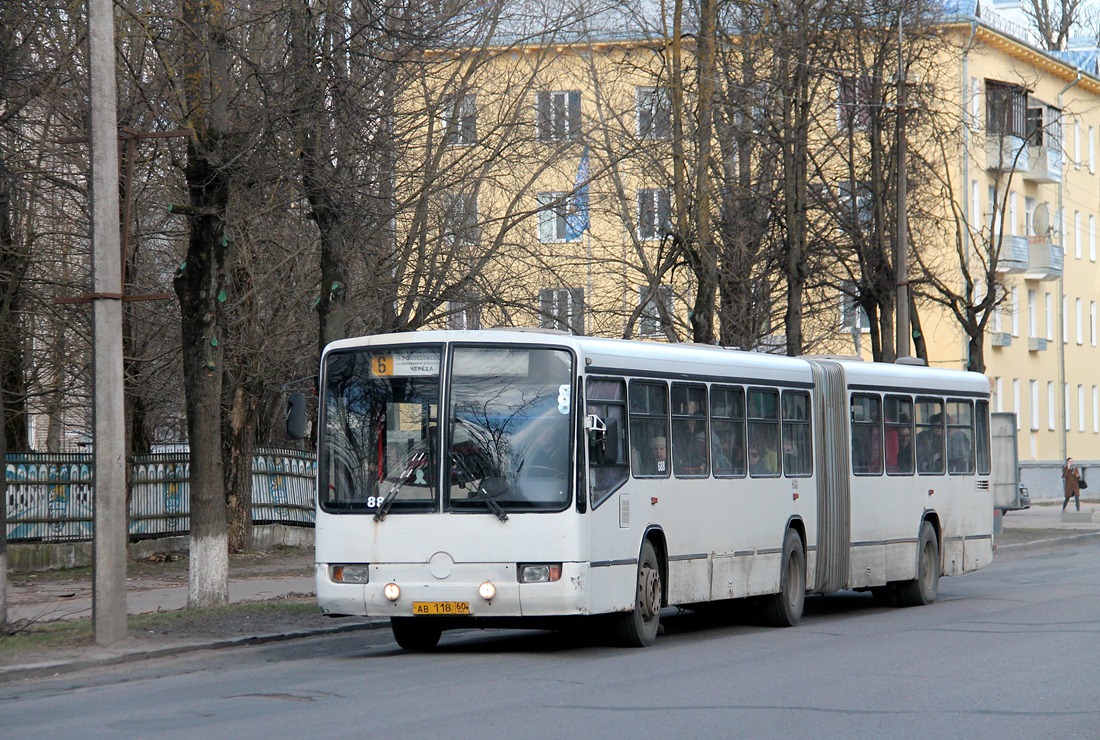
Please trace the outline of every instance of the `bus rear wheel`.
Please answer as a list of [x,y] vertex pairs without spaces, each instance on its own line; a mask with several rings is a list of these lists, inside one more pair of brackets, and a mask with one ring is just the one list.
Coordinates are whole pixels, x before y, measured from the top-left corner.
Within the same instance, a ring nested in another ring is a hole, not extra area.
[[785,536],[782,553],[779,592],[767,599],[763,605],[762,615],[767,624],[779,627],[791,627],[797,625],[801,618],[805,599],[806,571],[806,561],[801,539],[795,530],[788,529]]
[[391,629],[395,640],[400,647],[409,650],[429,650],[437,646],[443,630],[438,625],[431,623],[430,618],[404,617],[391,617]]
[[938,584],[940,568],[938,542],[932,524],[926,521],[921,524],[918,549],[918,566],[916,579],[902,583],[899,587],[897,593],[899,605],[904,607],[926,605],[935,601],[938,595]]
[[620,644],[630,647],[646,647],[654,644],[659,628],[659,619],[663,592],[660,567],[655,549],[650,541],[646,540],[642,546],[638,566],[636,596],[633,609],[618,619],[614,629],[614,636]]

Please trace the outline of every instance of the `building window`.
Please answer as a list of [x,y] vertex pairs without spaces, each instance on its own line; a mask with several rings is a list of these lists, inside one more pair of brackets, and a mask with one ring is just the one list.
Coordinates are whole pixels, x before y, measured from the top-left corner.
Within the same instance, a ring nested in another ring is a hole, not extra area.
[[635,88],[636,128],[636,135],[643,139],[666,139],[670,137],[671,131],[671,103],[667,88],[639,86]]
[[1079,122],[1074,122],[1074,136],[1073,151],[1074,165],[1075,169],[1080,169],[1081,165],[1081,127]]
[[1037,294],[1035,289],[1028,289],[1027,295],[1028,311],[1028,319],[1029,337],[1037,337]]
[[1056,398],[1055,385],[1053,381],[1047,381],[1048,424],[1048,430],[1053,431],[1056,429],[1056,411],[1057,403]]
[[561,242],[568,241],[568,224],[567,220],[569,204],[569,193],[563,192],[543,192],[538,194],[539,211],[538,216],[538,237],[540,242]]
[[1088,224],[1089,224],[1088,240],[1089,246],[1089,260],[1095,262],[1096,260],[1096,219],[1095,215],[1090,215]]
[[445,143],[449,145],[473,145],[476,141],[476,94],[465,94],[444,102],[444,109]]
[[1076,331],[1076,343],[1081,346],[1084,343],[1083,336],[1083,302],[1081,298],[1075,299]]
[[1013,286],[1010,291],[1011,329],[1011,333],[1013,337],[1019,336],[1019,287]]
[[997,412],[1003,412],[1004,408],[1003,387],[1003,379],[997,375],[994,379],[993,398],[994,396],[994,407]]
[[1062,318],[1062,336],[1064,344],[1068,344],[1069,340],[1068,325],[1068,297],[1063,295]]
[[1085,432],[1085,386],[1080,384],[1077,386],[1078,404],[1078,432]]
[[1047,292],[1045,296],[1046,322],[1046,339],[1049,341],[1053,341],[1054,312],[1053,294]]
[[1097,346],[1097,306],[1096,301],[1090,301],[1089,315],[1090,333],[1090,342],[1091,346]]
[[1092,126],[1088,126],[1088,139],[1087,143],[1088,149],[1088,168],[1090,173],[1095,173],[1095,128]]
[[1075,211],[1074,214],[1075,259],[1081,259],[1082,255],[1082,220],[1080,211]]
[[1013,379],[1012,383],[1013,393],[1013,410],[1016,416],[1016,425],[1018,432],[1021,428],[1021,419],[1022,415],[1021,400],[1021,391],[1019,379]]
[[1064,383],[1064,427],[1067,432],[1071,430],[1071,394],[1069,383]]
[[970,82],[970,127],[975,130],[980,129],[981,123],[981,85],[978,77],[971,77]]
[[981,208],[980,193],[980,186],[977,180],[973,180],[971,191],[972,205],[971,224],[976,225],[975,228],[979,230],[982,228],[982,224],[983,216]]
[[580,91],[564,91],[542,92],[537,93],[537,137],[540,142],[570,141],[578,139],[580,135]]
[[469,296],[465,300],[453,301],[448,302],[448,328],[459,330],[475,330],[481,328],[480,319],[480,303],[476,296]]
[[443,238],[445,242],[453,246],[471,246],[476,244],[479,240],[477,205],[476,195],[464,194],[449,194],[442,197],[442,222]]
[[549,288],[540,291],[540,327],[545,328],[556,329],[570,332],[575,335],[584,335],[584,290],[580,288]]
[[1027,90],[1023,87],[1008,83],[986,80],[986,124],[988,132],[995,135],[1010,135],[1022,137],[1026,135]]
[[647,287],[640,287],[639,292],[639,299],[642,309],[639,315],[638,332],[640,336],[659,336],[663,334],[662,328],[665,323],[662,317],[662,307],[665,315],[671,318],[673,311],[672,301],[673,292],[671,287],[663,285],[658,285],[655,292]]
[[844,281],[841,286],[840,301],[840,325],[842,329],[851,332],[856,326],[858,320],[858,326],[861,331],[869,331],[870,327],[869,318],[864,308],[856,304],[855,289],[854,284]]
[[1017,194],[1014,190],[1009,192],[1008,211],[1009,233],[1012,237],[1018,235],[1017,216]]
[[1100,388],[1097,386],[1092,386],[1092,403],[1093,433],[1100,433]]
[[1029,382],[1030,404],[1030,429],[1036,432],[1039,428],[1040,405],[1039,402],[1039,383],[1036,379]]
[[643,189],[638,191],[638,238],[642,240],[658,239],[669,231],[670,209],[670,204],[668,191],[663,189]]
[[871,110],[872,78],[866,74],[858,76],[842,76],[837,83],[838,117],[838,128],[842,131],[865,131],[870,128],[871,118]]

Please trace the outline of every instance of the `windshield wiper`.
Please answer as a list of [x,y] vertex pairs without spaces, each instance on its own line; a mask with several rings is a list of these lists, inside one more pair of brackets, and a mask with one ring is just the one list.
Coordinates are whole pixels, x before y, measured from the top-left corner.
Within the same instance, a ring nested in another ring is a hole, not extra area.
[[452,454],[452,459],[456,467],[460,468],[460,473],[467,478],[467,481],[461,484],[463,489],[474,492],[486,505],[490,510],[502,522],[507,521],[508,515],[500,505],[484,487],[484,482],[488,478],[482,477],[479,485],[471,486],[474,477],[461,456]]
[[415,468],[415,463],[422,460],[424,456],[423,452],[410,457],[407,467],[378,506],[378,510],[372,519],[377,522],[384,520],[392,503],[396,496],[404,486],[406,482],[412,475]]

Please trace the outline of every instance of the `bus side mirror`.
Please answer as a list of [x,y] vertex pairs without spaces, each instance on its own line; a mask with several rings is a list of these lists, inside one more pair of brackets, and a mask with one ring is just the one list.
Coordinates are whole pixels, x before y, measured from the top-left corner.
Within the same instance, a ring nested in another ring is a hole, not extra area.
[[288,397],[285,410],[287,437],[292,440],[300,440],[306,438],[306,406],[305,397],[302,392],[293,392]]
[[612,465],[617,463],[617,452],[619,448],[618,429],[618,423],[613,420],[605,422],[597,414],[588,414],[585,418],[585,427],[588,439],[590,463],[598,465]]

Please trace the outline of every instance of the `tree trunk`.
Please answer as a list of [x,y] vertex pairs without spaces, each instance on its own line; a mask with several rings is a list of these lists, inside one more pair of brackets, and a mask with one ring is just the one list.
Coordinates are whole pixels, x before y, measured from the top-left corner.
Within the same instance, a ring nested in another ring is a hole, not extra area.
[[[174,286],[180,302],[185,396],[190,454],[190,489],[191,511],[189,606],[209,606],[228,603],[228,553],[221,439],[222,336],[221,303],[225,274],[224,223],[220,215],[192,216],[187,259],[175,277]],[[224,215],[228,199],[228,180],[192,143],[189,147],[187,173],[193,207]]]
[[234,390],[229,416],[229,422],[224,444],[226,485],[228,493],[227,507],[228,513],[228,547],[230,552],[245,552],[253,549],[252,524],[252,462],[256,445],[256,434],[260,405],[260,398],[239,386]]

